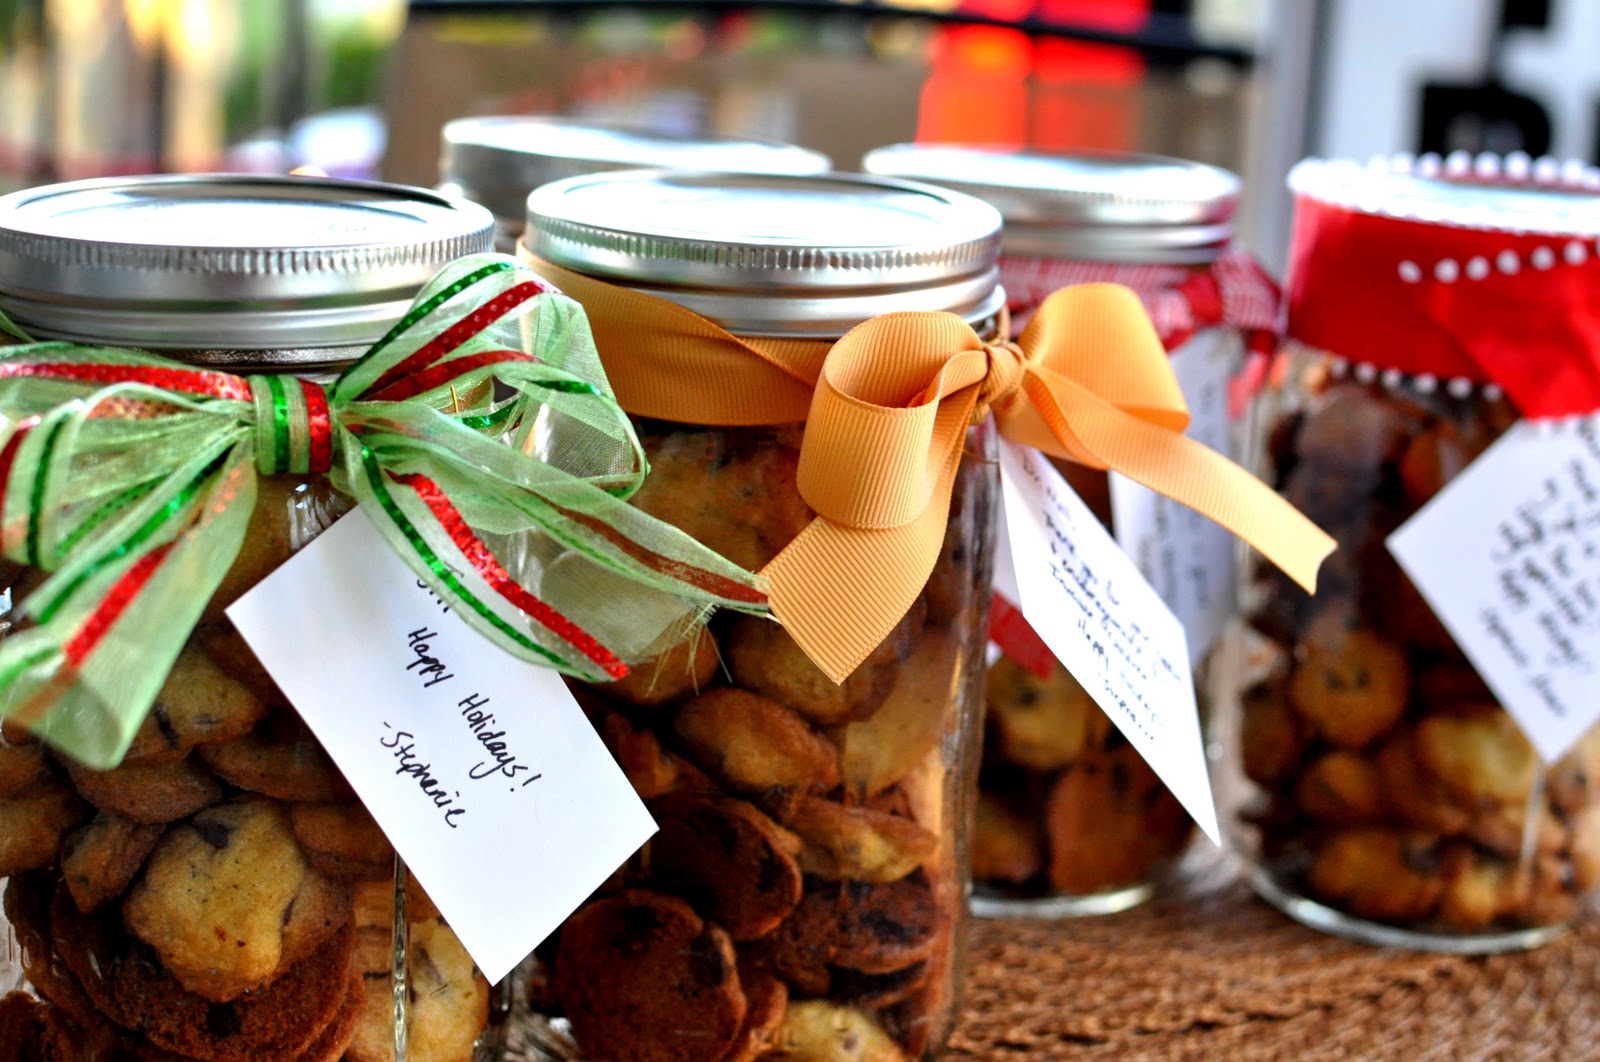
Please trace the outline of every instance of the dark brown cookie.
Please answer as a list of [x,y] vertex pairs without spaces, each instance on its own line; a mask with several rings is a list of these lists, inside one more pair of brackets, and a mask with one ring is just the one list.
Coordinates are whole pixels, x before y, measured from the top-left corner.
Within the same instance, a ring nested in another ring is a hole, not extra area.
[[735,1042],[716,1062],[753,1062],[777,1046],[778,1032],[787,1010],[788,990],[782,981],[761,972],[740,970],[740,981],[747,998],[746,1017]]
[[1191,833],[1191,823],[1185,811],[1141,757],[1128,745],[1086,758],[1061,772],[1050,791],[1045,811],[1049,856],[1047,871],[1052,887],[1067,894],[1087,894],[1139,884],[1181,853]]
[[1313,896],[1361,917],[1387,922],[1419,922],[1432,916],[1443,892],[1444,881],[1433,835],[1411,834],[1379,827],[1360,827],[1332,832],[1318,846],[1308,879]]
[[1333,825],[1348,826],[1380,823],[1389,813],[1383,795],[1380,772],[1372,759],[1343,750],[1334,750],[1311,762],[1297,779],[1294,790],[1296,802],[1304,813],[1319,821]]
[[926,883],[915,877],[884,885],[812,883],[793,915],[767,936],[746,946],[745,955],[755,968],[767,971],[785,980],[798,995],[830,995],[835,969],[842,967],[864,974],[890,974],[928,960],[936,945],[941,914]]
[[42,742],[27,739],[12,741],[0,732],[0,799],[14,799],[22,796],[47,782],[52,772],[44,753],[44,746]]
[[649,800],[667,793],[681,790],[705,792],[713,791],[717,788],[703,772],[681,757],[664,748],[654,732],[634,727],[622,714],[607,709],[599,709],[592,718],[603,741],[641,799]]
[[0,998],[0,1057],[11,1062],[43,1062],[41,1042],[44,1036],[44,1016],[45,1004],[22,991],[13,991]]
[[61,852],[61,868],[66,885],[81,911],[87,912],[122,894],[133,880],[165,831],[163,824],[142,824],[101,811],[90,823],[67,836]]
[[801,900],[802,878],[797,858],[802,842],[749,803],[737,798],[668,793],[648,805],[660,829],[650,842],[648,859],[651,879],[658,888],[686,899],[705,917],[723,927],[734,941],[748,941],[772,931]]
[[143,875],[121,906],[128,929],[159,953],[164,966],[188,991],[213,1002],[226,1002],[267,984],[310,953],[353,918],[349,886],[326,879],[307,864],[291,830],[286,808],[270,801],[247,799],[218,805],[170,828],[150,857]]
[[240,679],[225,672],[211,657],[191,643],[181,652],[124,757],[124,764],[147,764],[180,761],[198,744],[231,740],[249,733],[268,713],[275,702]]
[[740,982],[731,941],[721,929],[705,924],[684,901],[654,893],[630,891],[589,903],[564,924],[556,966],[556,989],[575,1036],[587,1056],[617,1062],[681,1062],[686,1059],[716,1059],[735,1045],[749,1006]]
[[222,798],[222,788],[216,777],[191,758],[173,763],[146,765],[124,765],[111,770],[97,771],[69,763],[69,773],[80,794],[102,811],[137,823],[164,824],[189,816]]
[[348,497],[336,491],[326,477],[302,477],[290,475],[272,475],[258,479],[256,504],[239,554],[208,602],[201,619],[208,624],[224,621],[226,608],[354,505]]
[[[357,975],[351,975],[348,988],[338,1011],[304,1050],[293,1056],[291,1062],[339,1062],[355,1036],[357,1025],[362,1016],[365,999],[365,979]],[[132,1055],[136,1062],[205,1062],[161,1048],[147,1042],[143,1042],[132,1048]]]
[[322,873],[337,880],[383,881],[393,874],[395,851],[381,829],[359,802],[333,803],[329,804],[298,802],[289,807],[289,816],[294,835],[312,866]]
[[729,788],[739,792],[758,794],[774,787],[829,789],[840,781],[839,754],[835,746],[812,730],[798,715],[770,699],[741,689],[719,688],[700,695],[679,710],[674,720],[675,733],[694,762]]
[[991,792],[979,791],[971,844],[972,873],[975,880],[1011,884],[1025,883],[1043,871],[1045,843],[1036,808],[1024,808]]

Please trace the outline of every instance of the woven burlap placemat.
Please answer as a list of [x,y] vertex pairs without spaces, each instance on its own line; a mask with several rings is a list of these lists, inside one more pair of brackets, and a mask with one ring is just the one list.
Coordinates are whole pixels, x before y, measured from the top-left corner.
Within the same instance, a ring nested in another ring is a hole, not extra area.
[[1459,957],[1380,949],[1335,939],[1297,925],[1255,898],[1227,859],[1207,846],[1192,851],[1172,886],[1141,908],[1113,916],[1060,921],[974,920],[970,935],[966,1008],[947,1057],[964,1062],[1017,1062],[1022,1059],[1116,1059],[1120,1062],[1253,1062],[1257,1060],[1570,1060],[1600,1058],[1600,919],[1590,916],[1566,936],[1535,952],[1485,957]]

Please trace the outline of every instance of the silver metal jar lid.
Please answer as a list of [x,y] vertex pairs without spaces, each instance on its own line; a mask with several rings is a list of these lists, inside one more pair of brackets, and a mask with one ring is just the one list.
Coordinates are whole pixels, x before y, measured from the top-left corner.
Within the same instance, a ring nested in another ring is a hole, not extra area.
[[370,345],[401,317],[419,289],[441,266],[463,255],[491,249],[493,221],[487,210],[425,190],[386,184],[318,178],[204,175],[99,179],[38,187],[0,197],[0,310],[36,338],[151,347],[165,350],[277,352],[265,362],[328,361],[328,349]]
[[829,157],[808,149],[775,141],[714,136],[678,137],[635,127],[540,116],[488,116],[456,119],[444,125],[439,179],[445,189],[487,206],[498,218],[522,220],[527,194],[544,183],[584,174],[639,167],[765,174],[813,175],[831,170]]
[[872,150],[862,161],[863,172],[934,183],[969,193],[994,205],[1004,217],[1006,254],[1142,264],[1202,264],[1216,259],[1233,238],[1240,181],[1235,174],[1213,166],[1155,155],[1078,153],[1054,154],[947,144],[899,144]]
[[917,183],[844,175],[797,177],[634,170],[576,177],[544,186],[529,196],[526,241],[533,254],[569,269],[653,294],[684,306],[741,335],[834,338],[870,317],[896,310],[949,310],[976,324],[993,316],[1004,302],[998,279],[1000,215],[991,206],[957,192]]

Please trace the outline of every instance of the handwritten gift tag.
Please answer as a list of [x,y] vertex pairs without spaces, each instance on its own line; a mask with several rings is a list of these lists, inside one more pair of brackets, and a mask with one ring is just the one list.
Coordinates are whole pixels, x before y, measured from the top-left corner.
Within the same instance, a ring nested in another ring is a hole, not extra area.
[[654,823],[556,672],[518,660],[485,640],[449,611],[402,563],[362,511],[346,516],[229,608],[228,615],[343,773],[490,981],[500,980],[654,832]]
[[1526,422],[1512,428],[1388,539],[1388,547],[1502,704],[1513,715],[1545,761],[1559,759],[1600,717],[1600,415],[1539,424]]
[[1038,451],[1000,441],[1004,530],[1001,539],[1008,545],[1013,571],[995,577],[1000,593],[1016,593],[1022,614],[1215,843],[1220,843],[1217,813],[1208,777],[1185,635],[1181,623],[1064,479]]
[[[1208,518],[1115,472],[1110,474],[1110,491],[1116,539],[1185,627],[1192,665],[1203,659],[1234,612],[1236,578],[1236,541],[1231,533]],[[1192,415],[1186,434],[1221,454],[1233,453],[1228,388],[1241,354],[1241,341],[1236,331],[1207,328],[1171,354],[1170,364]]]

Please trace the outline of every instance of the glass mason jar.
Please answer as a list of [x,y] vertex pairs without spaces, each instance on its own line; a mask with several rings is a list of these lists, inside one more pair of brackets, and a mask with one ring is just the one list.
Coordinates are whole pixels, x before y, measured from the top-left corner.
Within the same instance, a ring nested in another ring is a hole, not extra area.
[[[1368,942],[1460,952],[1487,952],[1534,946],[1549,940],[1579,912],[1600,878],[1600,732],[1591,730],[1565,758],[1546,766],[1386,547],[1386,539],[1519,419],[1519,409],[1468,353],[1476,341],[1519,329],[1532,309],[1511,295],[1513,282],[1553,287],[1590,260],[1599,205],[1593,186],[1485,156],[1475,164],[1426,156],[1374,164],[1303,161],[1291,175],[1297,206],[1289,291],[1289,343],[1255,409],[1259,456],[1277,489],[1339,541],[1312,598],[1263,569],[1246,585],[1239,694],[1229,729],[1234,783],[1243,790],[1234,828],[1260,895],[1303,923]],[[1490,325],[1473,325],[1464,304],[1435,317],[1419,301],[1451,284]]]
[[[202,1059],[392,1060],[404,1033],[412,1060],[498,1059],[489,986],[421,890],[407,880],[389,842],[223,612],[230,603],[330,525],[352,504],[319,475],[263,474],[242,550],[206,607],[119,767],[91,770],[7,720],[0,732],[0,862],[6,926],[1,926],[0,1004],[0,1055],[99,1061]],[[492,231],[488,212],[422,189],[306,178],[138,177],[42,187],[0,199],[0,309],[34,338],[144,348],[193,365],[325,381],[384,334],[434,272],[456,257],[489,249]],[[35,569],[12,566],[5,572],[8,610],[43,579]],[[392,976],[397,960],[408,973],[397,1000]],[[3,628],[26,627],[13,611]]]
[[[531,980],[534,1036],[554,1057],[610,1062],[650,1059],[926,1059],[940,1051],[957,1014],[968,878],[966,844],[978,723],[997,478],[987,430],[968,429],[938,560],[920,595],[881,645],[842,683],[833,682],[777,623],[741,617],[715,617],[704,637],[635,670],[639,678],[585,691],[598,727],[662,829],[542,950]],[[630,171],[563,180],[532,193],[525,247],[535,266],[589,308],[599,348],[626,410],[636,393],[629,367],[679,338],[644,331],[628,349],[608,345],[608,312],[574,278],[596,278],[691,309],[745,342],[818,363],[831,344],[858,323],[889,310],[934,309],[956,312],[982,335],[995,329],[1002,298],[996,282],[999,216],[979,201],[923,186],[846,177],[788,178]],[[761,571],[813,518],[795,483],[806,423],[733,423],[708,411],[703,420],[636,417],[653,472],[633,501],[747,568]],[[712,405],[701,384],[689,384],[684,411]]]
[[524,225],[527,194],[541,185],[572,176],[637,167],[800,176],[820,174],[831,170],[830,158],[812,150],[776,141],[707,135],[675,136],[640,127],[546,116],[506,115],[459,118],[446,123],[441,133],[440,190],[486,205],[496,218],[496,250],[512,251]]
[[[994,205],[1004,217],[1002,277],[1015,330],[1049,293],[1074,283],[1117,282],[1136,290],[1156,324],[1193,416],[1189,434],[1221,454],[1235,454],[1225,386],[1242,362],[1241,320],[1224,318],[1224,306],[1249,305],[1256,328],[1272,327],[1276,293],[1231,248],[1239,186],[1237,176],[1211,166],[1157,156],[1126,154],[1049,154],[941,144],[899,144],[868,152],[861,166],[868,173],[926,181],[975,195]],[[1077,916],[1121,911],[1146,900],[1192,838],[1192,822],[1179,803],[1068,671],[1056,662],[1016,613],[997,618],[993,638],[1004,652],[989,670],[985,740],[973,847],[974,911],[981,915]],[[1234,607],[1235,545],[1225,529],[1125,479],[1061,460],[1059,470],[1105,526],[1112,530],[1185,625],[1202,705],[1207,672],[1200,664]],[[1244,277],[1252,298],[1222,297],[1221,290]]]

